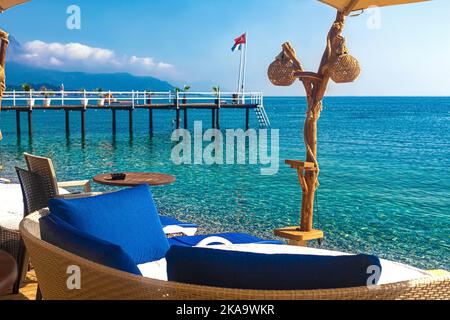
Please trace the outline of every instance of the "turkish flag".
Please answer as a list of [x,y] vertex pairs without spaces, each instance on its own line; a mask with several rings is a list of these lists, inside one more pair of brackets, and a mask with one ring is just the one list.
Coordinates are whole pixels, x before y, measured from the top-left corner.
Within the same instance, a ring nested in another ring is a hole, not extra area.
[[235,45],[244,44],[246,44],[246,35],[244,32],[244,34],[234,40],[235,41]]

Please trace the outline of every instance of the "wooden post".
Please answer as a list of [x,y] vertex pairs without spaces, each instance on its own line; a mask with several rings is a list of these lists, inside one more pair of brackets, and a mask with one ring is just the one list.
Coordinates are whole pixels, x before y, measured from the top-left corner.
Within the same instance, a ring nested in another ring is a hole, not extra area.
[[215,115],[216,117],[216,115],[214,107],[212,110],[212,127],[214,130],[216,123]]
[[115,136],[117,132],[116,119],[116,110],[114,109],[112,109],[112,132],[114,136]]
[[81,131],[82,139],[84,139],[86,134],[86,122],[85,124],[86,118],[86,109],[83,109],[81,112]]
[[32,136],[32,112],[33,112],[31,108],[27,111],[28,121],[28,132],[30,139]]
[[18,110],[16,110],[16,127],[17,137],[20,138],[21,136],[21,126],[20,115],[20,111]]
[[179,99],[179,95],[177,91],[176,94],[176,100],[175,104],[176,110],[176,129],[179,129],[180,127],[180,110]]
[[131,137],[133,134],[133,114],[134,108],[131,108],[129,111],[129,131]]
[[216,128],[219,129],[220,129],[220,108],[217,108],[216,111],[217,115],[216,116]]
[[70,111],[66,109],[65,112],[65,123],[66,135],[69,136],[70,134]]
[[250,112],[249,108],[246,108],[246,116],[245,125],[246,131],[249,130],[250,126]]
[[307,103],[307,108],[306,117],[304,125],[304,141],[306,152],[306,162],[285,161],[298,171],[299,178],[302,189],[302,201],[300,226],[274,230],[276,235],[289,239],[289,244],[305,246],[308,241],[323,238],[323,232],[319,230],[314,230],[313,225],[314,203],[316,191],[319,185],[318,178],[320,171],[317,154],[317,124],[320,117],[323,105],[323,99],[330,79],[329,66],[333,64],[345,48],[345,40],[341,35],[344,27],[345,17],[345,13],[338,12],[335,20],[328,34],[327,45],[320,64],[318,73],[304,72],[300,62],[297,58],[294,50],[288,42],[283,45],[283,53],[293,62],[295,69],[299,72],[293,72],[301,81],[306,91]]
[[153,109],[151,108],[149,108],[149,132],[151,136],[153,133]]
[[184,129],[188,129],[188,111],[186,106],[184,109]]
[[319,68],[318,75],[322,80],[315,82],[303,81],[307,94],[308,107],[304,127],[304,142],[307,150],[306,161],[311,162],[316,164],[317,170],[305,171],[305,177],[307,188],[303,193],[302,199],[301,220],[301,231],[308,232],[313,231],[313,224],[314,204],[315,194],[318,187],[318,178],[319,172],[317,152],[317,122],[320,117],[323,105],[323,100],[330,78],[328,71],[328,66],[336,57],[336,49],[340,42],[345,20],[345,14],[338,11],[336,19],[328,35],[328,43]]
[[177,106],[176,113],[176,129],[180,129],[180,110]]

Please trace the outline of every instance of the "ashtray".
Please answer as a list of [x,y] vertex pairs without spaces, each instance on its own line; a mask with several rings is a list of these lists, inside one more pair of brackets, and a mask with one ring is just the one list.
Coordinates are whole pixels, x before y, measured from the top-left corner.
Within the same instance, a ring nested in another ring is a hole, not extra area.
[[113,173],[115,174],[111,174],[111,180],[116,181],[121,180],[125,180],[126,178],[126,174],[124,173]]

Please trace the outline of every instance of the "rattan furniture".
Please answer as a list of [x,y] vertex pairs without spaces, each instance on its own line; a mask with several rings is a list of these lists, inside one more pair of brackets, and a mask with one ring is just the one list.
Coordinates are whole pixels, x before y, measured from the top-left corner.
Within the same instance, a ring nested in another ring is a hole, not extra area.
[[15,259],[8,253],[4,251],[0,250],[0,295],[7,292],[8,290],[15,281],[17,277],[17,265]]
[[[48,199],[43,191],[43,184],[40,176],[31,172],[16,167],[16,170],[21,187],[23,199],[24,209],[23,216],[25,217],[30,213],[48,206]],[[10,229],[4,227],[0,227],[0,249],[4,250],[10,254],[15,260],[18,266],[18,276],[13,286],[12,291],[13,294],[18,294],[21,282],[27,270],[28,266],[25,249],[21,239],[19,231]]]
[[[195,300],[220,300],[224,299],[237,300],[241,299],[250,300],[254,299],[263,300],[291,300],[310,299],[333,300],[353,299],[360,300],[385,299],[450,299],[450,276],[424,278],[420,280],[408,281],[371,287],[364,287],[344,289],[300,291],[267,291],[241,290],[207,287],[155,280],[125,273],[88,261],[45,242],[40,239],[39,218],[48,214],[48,210],[42,210],[29,216],[21,222],[20,231],[30,255],[44,299],[49,300]],[[67,271],[69,266],[79,266],[81,274],[81,289],[70,290],[67,286],[68,275]]]
[[74,181],[62,182],[58,182],[57,179],[56,174],[52,160],[48,158],[42,157],[37,156],[24,153],[24,155],[29,171],[36,173],[40,175],[49,199],[59,196],[61,196],[59,192],[59,188],[83,187],[84,193],[91,193],[91,188],[89,180]]

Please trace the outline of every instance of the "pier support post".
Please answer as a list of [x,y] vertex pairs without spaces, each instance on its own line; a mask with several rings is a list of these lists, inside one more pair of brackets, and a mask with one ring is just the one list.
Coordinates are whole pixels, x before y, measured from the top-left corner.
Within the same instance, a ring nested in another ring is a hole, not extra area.
[[66,109],[65,112],[65,125],[66,135],[69,136],[70,134],[70,111]]
[[114,109],[112,109],[112,132],[114,136],[115,136],[117,132],[116,121],[116,110]]
[[131,108],[129,111],[129,133],[131,137],[133,134],[133,114],[134,108]]
[[180,129],[180,110],[177,106],[176,113],[176,129]]
[[149,108],[149,132],[151,136],[153,133],[153,109],[151,108]]
[[246,120],[245,125],[246,131],[249,130],[250,126],[250,112],[249,108],[246,108]]
[[185,106],[184,113],[184,129],[188,129],[188,111],[186,107]]
[[219,129],[220,129],[220,108],[217,108],[216,111],[216,128]]
[[213,107],[212,112],[212,128],[214,129],[216,125],[216,111]]
[[16,110],[16,127],[17,137],[20,138],[21,136],[21,126],[20,115],[20,111],[18,110]]
[[84,139],[86,135],[86,122],[85,124],[86,118],[86,109],[83,109],[81,112],[81,131],[82,139]]
[[32,126],[32,111],[33,113],[32,109],[30,109],[27,111],[28,121],[28,133],[30,138],[32,138],[32,131],[33,133]]

